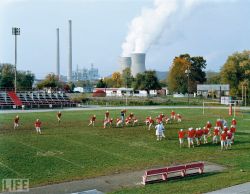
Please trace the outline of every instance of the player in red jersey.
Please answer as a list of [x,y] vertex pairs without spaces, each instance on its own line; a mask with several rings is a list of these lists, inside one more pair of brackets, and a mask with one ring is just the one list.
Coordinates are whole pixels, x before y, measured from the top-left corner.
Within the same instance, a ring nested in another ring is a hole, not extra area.
[[171,114],[171,119],[174,120],[175,120],[175,113],[172,109]]
[[96,119],[96,115],[93,115],[91,118],[89,123],[88,126],[92,125],[94,127]]
[[207,128],[210,130],[212,126],[212,125],[209,120],[208,122],[207,120],[206,127]]
[[232,143],[233,144],[234,143],[234,139],[236,130],[236,128],[233,124],[232,126],[231,124],[230,131],[232,134],[232,139],[231,137]]
[[35,129],[37,133],[41,134],[41,124],[42,124],[40,120],[38,118],[35,122]]
[[104,120],[108,120],[109,118],[109,114],[110,114],[108,110],[105,112],[105,116]]
[[107,128],[106,127],[108,124],[110,128],[111,127],[113,122],[113,118],[109,118],[105,120],[104,119],[103,126],[104,124],[103,128]]
[[152,125],[154,124],[154,121],[150,116],[149,121],[149,125],[148,130],[150,130]]
[[61,121],[61,119],[62,113],[59,111],[57,114],[57,118],[59,125]]
[[149,123],[150,119],[150,117],[146,117],[145,123],[147,127],[148,124],[149,126],[150,121]]
[[179,140],[180,146],[180,148],[182,148],[184,143],[185,133],[186,132],[182,130],[184,129],[180,129],[180,131],[178,133]]
[[203,128],[203,132],[204,144],[207,144],[208,142],[208,138],[210,130],[209,128],[205,127]]
[[195,131],[192,127],[190,128],[189,128],[187,133],[188,139],[188,146],[190,149],[191,145],[194,149],[194,146],[193,139],[195,135]]
[[226,134],[228,130],[229,130],[227,126],[224,126],[223,128],[223,132],[224,130]]
[[228,132],[227,130],[226,144],[226,149],[229,149],[227,148],[231,149],[232,139],[232,134],[230,130]]
[[134,115],[134,113],[130,113],[129,116],[130,119],[133,119]]
[[18,128],[19,126],[19,116],[17,114],[16,117],[14,119],[14,129]]
[[231,124],[235,127],[236,127],[237,121],[236,122],[235,118],[233,118]]
[[138,120],[135,116],[132,120],[133,120],[133,126],[136,124],[138,124]]
[[222,131],[221,136],[220,134],[221,146],[221,150],[224,150],[226,147],[226,141],[227,133],[224,132],[226,131]]
[[201,128],[196,128],[195,139],[196,137],[196,142],[198,146],[201,144],[201,140],[202,138],[203,132]]
[[125,120],[125,124],[126,126],[130,124],[131,124],[132,120],[130,117],[127,117]]
[[177,121],[177,122],[181,122],[182,120],[182,118],[180,114],[178,114],[176,115]]
[[116,120],[116,127],[117,127],[121,126],[123,122],[122,119],[118,118]]
[[169,117],[167,115],[163,118],[165,118],[165,123],[167,124],[171,121]]
[[214,127],[213,136],[213,143],[217,143],[216,144],[218,143],[218,138],[220,131],[219,132],[219,127]]
[[223,128],[222,123],[220,119],[217,119],[216,123],[216,127],[220,130],[222,130],[222,126]]

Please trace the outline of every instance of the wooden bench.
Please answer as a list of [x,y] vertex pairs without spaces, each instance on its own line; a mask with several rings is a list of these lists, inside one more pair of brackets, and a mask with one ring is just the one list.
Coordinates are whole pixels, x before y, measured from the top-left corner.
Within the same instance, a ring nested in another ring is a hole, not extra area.
[[[142,177],[142,184],[146,184],[153,181],[167,181],[168,175],[170,174],[177,173],[181,173],[181,177],[183,177],[187,175],[187,171],[188,172],[192,170],[193,172],[188,174],[192,174],[195,173],[195,170],[198,170],[198,173],[201,174],[204,172],[204,162],[194,162],[196,163],[191,163],[182,165],[166,167],[157,169],[153,169],[145,171],[144,175]],[[155,178],[153,180],[151,177]],[[149,178],[150,178],[152,179],[150,181]]]

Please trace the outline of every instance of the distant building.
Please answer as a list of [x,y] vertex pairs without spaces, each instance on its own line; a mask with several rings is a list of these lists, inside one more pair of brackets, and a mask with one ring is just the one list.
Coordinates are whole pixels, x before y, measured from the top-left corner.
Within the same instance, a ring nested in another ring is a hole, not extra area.
[[205,97],[218,98],[220,98],[222,96],[229,96],[230,87],[229,84],[198,84],[197,87],[197,95],[201,95]]
[[90,69],[84,68],[81,69],[77,67],[77,69],[76,70],[72,72],[72,81],[87,81],[87,80],[91,81],[98,80],[100,78],[99,73],[97,68],[94,68],[93,64],[91,64],[91,68]]

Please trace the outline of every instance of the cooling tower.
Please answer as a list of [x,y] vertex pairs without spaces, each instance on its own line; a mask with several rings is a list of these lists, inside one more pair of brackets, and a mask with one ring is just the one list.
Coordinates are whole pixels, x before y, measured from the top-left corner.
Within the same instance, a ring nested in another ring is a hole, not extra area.
[[132,63],[131,68],[131,72],[134,78],[135,77],[136,77],[137,74],[140,73],[144,72],[146,70],[145,65],[145,53],[132,53],[131,56]]
[[119,62],[119,63],[121,67],[121,74],[123,70],[127,68],[131,68],[131,57],[120,57]]

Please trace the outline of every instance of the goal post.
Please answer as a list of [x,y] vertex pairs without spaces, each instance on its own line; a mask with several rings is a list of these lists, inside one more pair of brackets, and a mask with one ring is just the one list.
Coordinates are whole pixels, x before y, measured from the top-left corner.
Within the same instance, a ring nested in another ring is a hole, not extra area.
[[209,104],[222,104],[219,102],[215,102],[203,101],[203,116],[205,113],[205,108],[206,106],[204,105]]

